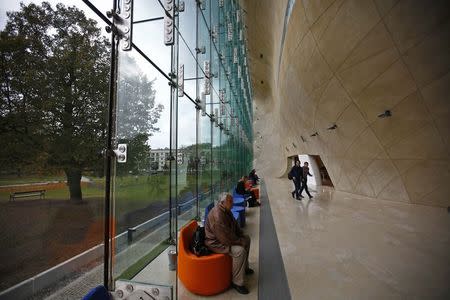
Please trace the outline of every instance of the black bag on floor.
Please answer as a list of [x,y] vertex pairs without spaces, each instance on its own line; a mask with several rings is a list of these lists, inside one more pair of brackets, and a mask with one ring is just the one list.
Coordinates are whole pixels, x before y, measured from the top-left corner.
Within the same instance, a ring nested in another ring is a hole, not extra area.
[[198,226],[193,236],[191,248],[192,248],[192,252],[197,256],[203,256],[208,255],[212,252],[205,246],[205,228],[200,226]]

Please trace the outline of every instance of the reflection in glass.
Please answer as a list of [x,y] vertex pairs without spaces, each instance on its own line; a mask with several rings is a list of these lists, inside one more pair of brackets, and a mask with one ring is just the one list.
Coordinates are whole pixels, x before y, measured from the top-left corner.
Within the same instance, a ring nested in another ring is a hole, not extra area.
[[177,172],[177,193],[179,210],[178,208],[178,227],[184,226],[189,221],[197,217],[197,213],[197,180],[196,155],[197,151],[196,136],[196,114],[197,112],[194,105],[185,97],[178,99],[178,127]]
[[[61,276],[70,276],[76,273],[85,280],[87,272],[94,277],[78,291],[80,299],[90,287],[102,283],[102,247],[105,219],[113,221],[112,235],[114,246],[112,250],[114,279],[120,278],[131,279],[168,247],[167,240],[170,236],[169,200],[176,201],[175,214],[179,227],[194,218],[203,219],[198,210],[217,199],[219,192],[231,190],[240,175],[248,173],[252,161],[251,90],[246,63],[245,39],[241,38],[244,27],[238,2],[234,0],[218,1],[185,1],[185,10],[176,14],[178,41],[173,47],[164,46],[163,0],[134,0],[133,52],[119,52],[114,112],[115,124],[107,124],[110,68],[110,36],[104,29],[106,24],[80,0],[65,1],[57,6],[38,1],[20,6],[18,1],[2,1],[2,11],[22,11],[0,17],[1,38],[0,43],[1,70],[0,137],[4,146],[0,148],[0,242],[2,246],[0,257],[0,291],[68,260],[86,251],[94,251],[93,260]],[[104,150],[109,125],[113,128],[115,149],[121,144],[127,144],[126,163],[115,163],[112,176],[113,200],[112,215],[104,217],[105,163]],[[185,95],[170,99],[178,87],[167,78],[177,79],[176,71],[182,63],[185,71]],[[111,8],[112,0],[91,0],[102,14]],[[211,91],[206,96],[206,111],[200,112],[196,106],[208,83]],[[205,80],[205,61],[210,63],[210,80]],[[158,284],[177,285],[162,276]]]
[[[19,5],[19,1],[4,1],[1,8],[10,11],[6,16],[0,16],[1,24],[0,55],[1,59],[0,138],[2,142],[0,153],[0,241],[2,247],[0,258],[0,292],[12,286],[60,264],[58,275],[53,276],[48,284],[36,285],[37,293],[43,288],[53,288],[65,276],[82,275],[88,271],[103,272],[97,266],[101,263],[102,253],[98,251],[86,264],[71,268],[67,268],[67,260],[99,245],[103,240],[103,205],[105,181],[102,152],[106,139],[110,46],[107,38],[102,35],[101,24],[90,18],[94,15],[80,2],[79,8],[62,4],[52,5],[47,2],[28,3]],[[101,282],[96,279],[89,282],[81,290],[80,295]]]
[[127,144],[127,163],[115,163],[114,190],[115,250],[113,269],[116,279],[131,279],[153,259],[147,255],[153,249],[163,250],[169,235],[168,223],[169,173],[169,141],[168,136],[160,136],[161,132],[168,130],[169,122],[167,122],[166,112],[169,105],[169,97],[170,89],[167,85],[167,80],[156,72],[137,52],[119,52],[119,68],[116,118],[117,118],[115,142],[116,147],[120,144]]

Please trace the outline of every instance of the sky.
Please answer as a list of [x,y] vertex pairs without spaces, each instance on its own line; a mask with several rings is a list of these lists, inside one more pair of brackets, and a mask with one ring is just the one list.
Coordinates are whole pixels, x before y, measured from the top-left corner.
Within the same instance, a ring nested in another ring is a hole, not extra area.
[[[141,71],[147,75],[150,80],[155,79],[154,87],[156,91],[155,103],[164,105],[164,109],[156,126],[160,128],[159,132],[154,133],[150,140],[150,145],[152,149],[169,147],[170,123],[170,89],[167,79],[161,75],[158,71],[134,50],[126,53],[136,59],[137,64]],[[167,74],[170,70],[171,52],[169,46],[165,46],[163,40],[163,20],[134,24],[133,42],[138,47]],[[195,115],[196,111],[192,103],[182,96],[179,100],[179,113],[178,146],[186,146],[195,143]],[[163,16],[163,11],[157,0],[135,0],[134,21]],[[104,29],[106,25],[82,0],[47,0],[54,8],[57,3],[62,3],[66,5],[74,5],[85,12],[88,17],[97,20],[99,26],[103,28],[102,32],[106,37],[110,36]],[[23,0],[19,1],[13,0],[5,1],[0,2],[0,29],[3,29],[6,23],[6,12],[20,10],[20,2],[27,4],[32,2],[39,4],[44,1]],[[193,75],[195,62],[186,45],[180,45],[180,63],[184,63],[190,67],[185,66],[185,78]],[[112,0],[92,0],[91,2],[103,13],[112,8]],[[186,36],[186,41],[193,40],[191,35],[195,33],[195,27],[184,23],[186,30],[181,33]],[[195,81],[185,82],[191,97],[195,99]],[[192,15],[192,7],[186,4],[186,17]],[[196,45],[188,42],[192,52]],[[124,66],[120,66],[119,58],[119,68]]]

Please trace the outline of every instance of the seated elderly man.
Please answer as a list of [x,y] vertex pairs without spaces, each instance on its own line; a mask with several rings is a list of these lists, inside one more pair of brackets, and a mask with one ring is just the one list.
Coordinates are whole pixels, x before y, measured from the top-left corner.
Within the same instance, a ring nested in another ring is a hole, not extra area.
[[232,258],[232,287],[242,294],[249,294],[248,290],[244,285],[244,274],[253,274],[254,272],[248,265],[248,258],[250,246],[250,237],[244,234],[232,214],[231,209],[233,206],[233,199],[231,195],[227,193],[223,193],[218,204],[209,212],[205,228],[205,244],[210,250],[216,253],[229,254]]

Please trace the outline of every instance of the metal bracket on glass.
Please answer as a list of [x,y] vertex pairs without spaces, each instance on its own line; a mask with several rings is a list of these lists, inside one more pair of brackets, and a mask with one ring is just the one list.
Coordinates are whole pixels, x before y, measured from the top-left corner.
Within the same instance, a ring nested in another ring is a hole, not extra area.
[[171,300],[173,297],[173,286],[167,286],[151,284],[144,283],[126,280],[117,280],[115,283],[116,290],[111,293],[112,299],[116,300],[120,299],[135,300]]
[[200,98],[196,98],[195,101],[196,105],[195,103],[195,107],[197,110],[201,110],[201,102]]
[[165,7],[164,24],[164,42],[166,46],[170,46],[174,44],[174,13],[175,7],[174,0],[165,0],[164,7]]
[[233,25],[232,23],[228,23],[227,26],[227,36],[228,42],[231,42],[233,38]]
[[206,95],[210,95],[211,93],[211,85],[209,77],[206,77],[205,75],[204,82],[204,86],[203,84],[204,89],[203,93]]
[[219,123],[219,108],[215,108],[214,111],[214,119],[215,127],[218,127]]
[[197,54],[205,54],[206,52],[206,47],[204,46],[200,47],[196,47],[195,49]]
[[115,12],[111,11],[107,11],[107,16],[113,19],[113,28],[108,27],[107,30],[109,32],[114,31],[115,34],[120,38],[123,51],[130,51],[132,47],[132,40],[133,22],[132,24],[133,16],[133,0],[125,0],[121,2],[122,6],[118,8]]
[[120,163],[126,163],[127,159],[127,144],[119,144],[117,149],[113,150],[114,153],[117,159],[117,162]]
[[185,3],[184,1],[180,1],[178,5],[177,10],[179,12],[184,12],[185,8]]
[[206,116],[206,95],[203,91],[201,94],[200,103],[200,105],[202,113],[201,112],[202,116]]
[[218,32],[217,25],[214,25],[211,30],[211,34],[210,34],[214,42],[217,42]]
[[196,0],[197,4],[200,8],[201,10],[205,10],[206,7],[205,6],[204,0]]
[[179,66],[178,75],[178,95],[179,97],[183,97],[184,95],[184,64],[182,64]]

